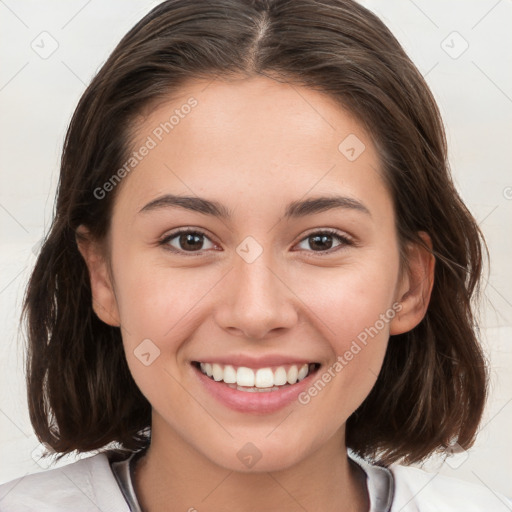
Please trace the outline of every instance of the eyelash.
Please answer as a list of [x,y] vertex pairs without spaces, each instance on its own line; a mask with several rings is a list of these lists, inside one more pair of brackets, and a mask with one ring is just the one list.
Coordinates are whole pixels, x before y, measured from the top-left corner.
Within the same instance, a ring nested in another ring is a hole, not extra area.
[[[331,254],[342,248],[344,246],[354,246],[355,242],[350,237],[341,234],[337,230],[330,228],[326,228],[318,231],[312,232],[300,240],[299,244],[308,239],[319,235],[329,235],[334,237],[340,241],[341,245],[337,247],[322,251],[305,251],[314,253],[315,255],[324,256]],[[195,234],[203,236],[209,239],[208,235],[199,229],[182,229],[166,236],[157,243],[173,253],[189,256],[201,256],[206,251],[186,251],[175,248],[169,245],[170,241],[184,234]]]

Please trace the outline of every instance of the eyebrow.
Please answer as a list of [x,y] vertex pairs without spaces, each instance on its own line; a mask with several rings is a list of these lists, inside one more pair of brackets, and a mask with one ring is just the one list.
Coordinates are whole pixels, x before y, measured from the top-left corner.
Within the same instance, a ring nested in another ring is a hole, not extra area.
[[[231,219],[233,215],[232,211],[219,202],[193,196],[183,196],[167,194],[154,199],[144,206],[139,212],[140,213],[152,211],[164,208],[169,208],[176,207],[227,220]],[[338,208],[358,211],[371,216],[369,209],[361,202],[353,198],[340,196],[322,196],[304,200],[294,201],[287,205],[284,217],[287,219],[296,218],[300,218]]]

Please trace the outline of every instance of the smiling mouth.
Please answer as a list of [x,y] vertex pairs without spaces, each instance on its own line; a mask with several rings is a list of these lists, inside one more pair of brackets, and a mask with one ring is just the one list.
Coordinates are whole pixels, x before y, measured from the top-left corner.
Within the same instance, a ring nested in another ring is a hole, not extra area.
[[226,384],[230,388],[248,392],[264,392],[277,391],[286,387],[292,386],[319,370],[320,363],[307,363],[300,365],[293,364],[274,367],[267,367],[255,369],[242,366],[238,367],[230,365],[214,364],[195,361],[191,364],[209,378],[217,382]]

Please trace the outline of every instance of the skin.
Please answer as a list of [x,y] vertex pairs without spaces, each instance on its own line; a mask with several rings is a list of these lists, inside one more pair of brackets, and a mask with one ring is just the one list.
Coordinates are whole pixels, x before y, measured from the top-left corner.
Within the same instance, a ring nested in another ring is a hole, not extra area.
[[[155,128],[193,95],[199,104],[177,124],[119,185],[108,240],[103,244],[88,237],[78,242],[90,272],[94,309],[105,323],[120,326],[128,364],[136,383],[152,405],[152,445],[137,467],[135,486],[143,510],[254,511],[259,510],[300,511],[365,511],[369,507],[364,474],[347,459],[345,444],[345,422],[373,388],[384,357],[389,335],[408,331],[419,323],[426,312],[433,281],[433,257],[418,246],[406,245],[408,269],[401,269],[392,200],[382,178],[379,157],[370,137],[358,121],[326,95],[306,88],[279,83],[264,76],[229,81],[189,82],[174,99],[159,104],[138,122],[133,149],[139,148]],[[307,406],[296,402],[274,413],[256,415],[232,411],[212,398],[199,384],[190,363],[233,353],[254,355],[287,354],[323,364],[320,374],[348,350],[352,341],[397,302],[402,308]],[[139,212],[146,204],[164,193],[198,196],[222,203],[234,213],[229,221],[182,209],[169,207]],[[349,208],[334,209],[296,219],[284,219],[284,208],[291,201],[336,194],[362,202],[370,214]],[[182,254],[172,253],[157,241],[184,226],[205,232],[199,257],[176,237],[170,244]],[[332,227],[355,242],[347,245],[333,237],[321,256],[310,235]],[[352,163],[337,148],[348,134],[354,134],[365,144],[365,151]],[[147,367],[133,353],[143,339],[151,339],[161,354]],[[235,250],[248,235],[255,239],[264,252],[249,264]],[[263,456],[251,469],[244,466],[236,455],[247,442],[254,444]]]

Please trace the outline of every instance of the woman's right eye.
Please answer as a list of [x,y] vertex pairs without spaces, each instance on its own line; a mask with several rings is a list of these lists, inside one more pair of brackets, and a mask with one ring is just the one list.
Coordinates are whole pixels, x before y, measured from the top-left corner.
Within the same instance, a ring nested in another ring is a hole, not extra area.
[[[198,252],[202,255],[201,251],[205,249],[203,246],[204,242],[201,240],[205,239],[209,240],[205,233],[195,230],[182,230],[170,234],[160,241],[160,244],[173,252],[180,253],[191,253]],[[210,242],[213,247],[213,243],[210,240]]]

